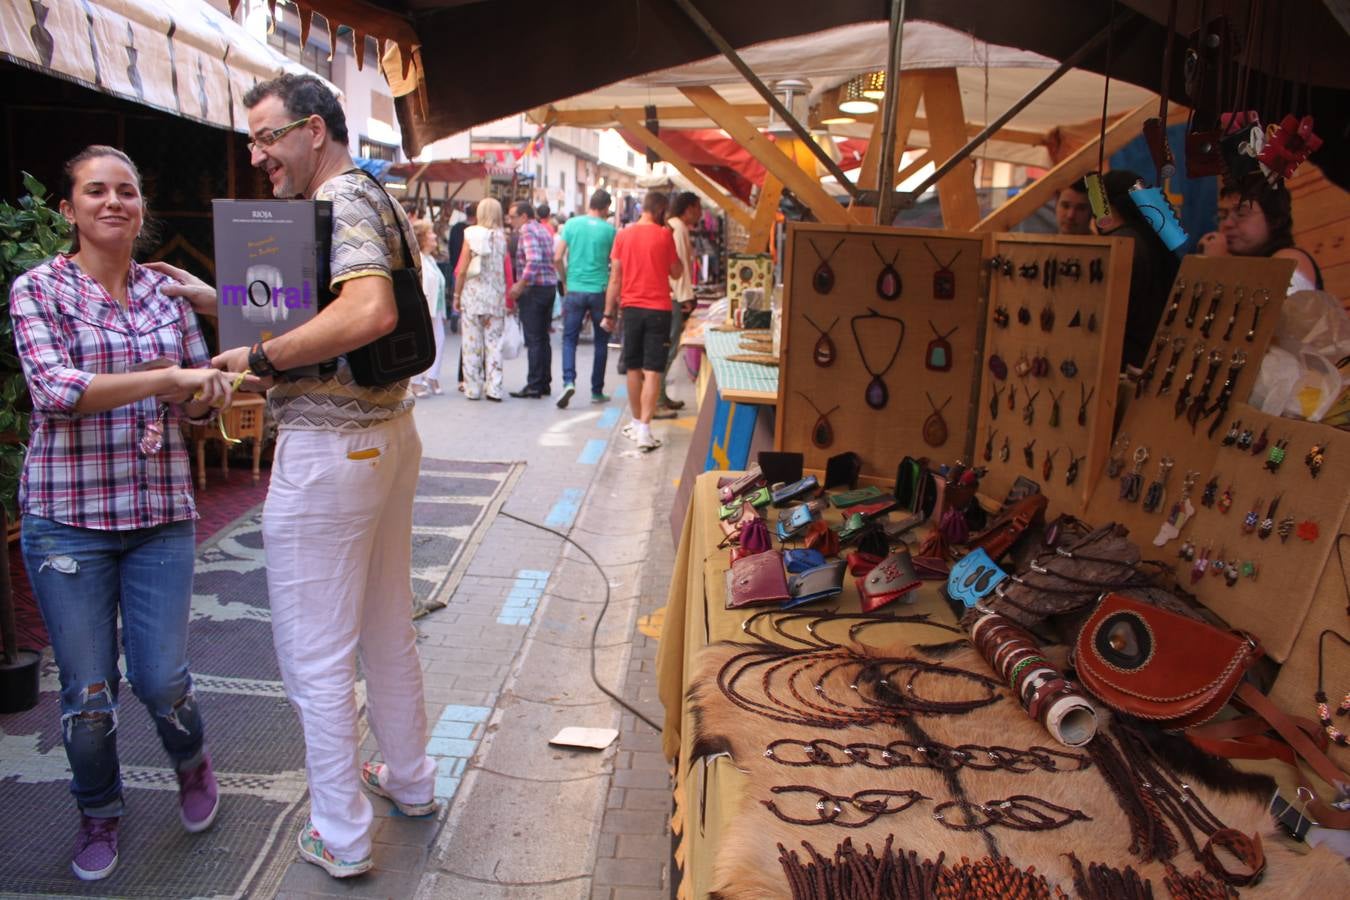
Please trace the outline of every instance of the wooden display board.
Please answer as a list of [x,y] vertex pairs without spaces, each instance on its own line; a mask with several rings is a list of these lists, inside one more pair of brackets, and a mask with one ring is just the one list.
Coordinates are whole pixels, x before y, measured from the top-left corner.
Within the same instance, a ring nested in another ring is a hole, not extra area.
[[[999,234],[993,238],[980,400],[977,409],[976,462],[989,470],[980,487],[987,496],[1002,499],[1020,475],[1038,483],[1049,501],[1049,515],[1064,513],[1082,516],[1111,442],[1130,285],[1132,241],[1121,237]],[[1004,378],[998,378],[990,359],[1001,361]],[[1018,371],[1040,360],[1040,365],[1023,375]],[[1030,424],[1025,417],[1029,401],[1033,412]],[[1067,478],[1076,459],[1073,483]],[[1059,409],[1057,422],[1053,416],[1056,397]],[[1047,457],[1051,474],[1045,478]]]
[[[806,469],[822,471],[830,457],[850,450],[861,455],[863,476],[889,484],[903,455],[927,456],[943,462],[970,458],[974,401],[984,312],[981,285],[984,236],[939,230],[793,223],[788,227],[785,249],[781,352],[775,448],[804,452]],[[946,334],[946,372],[927,367],[930,343]],[[940,410],[946,438],[932,416],[929,396]]]
[[[1096,523],[1116,521],[1126,526],[1146,557],[1175,566],[1181,585],[1233,626],[1256,634],[1274,660],[1286,659],[1322,573],[1337,528],[1345,513],[1350,460],[1335,457],[1340,435],[1328,426],[1261,414],[1245,404],[1278,322],[1294,261],[1282,259],[1188,256],[1183,262],[1168,303],[1177,301],[1177,313],[1170,323],[1164,313],[1149,358],[1165,343],[1152,380],[1139,397],[1130,399],[1117,437],[1126,461],[1121,477],[1104,476],[1096,486],[1085,517]],[[1205,410],[1213,409],[1237,351],[1247,356],[1236,378],[1229,409],[1189,421],[1191,402],[1177,416],[1177,399],[1202,392],[1214,353],[1219,361]],[[1258,530],[1245,534],[1244,519],[1254,508],[1260,522],[1277,494],[1282,499],[1273,517],[1276,524],[1292,513],[1295,527],[1308,520],[1316,523],[1321,536],[1306,542],[1293,533],[1283,542],[1277,530],[1262,541]],[[1184,523],[1179,536],[1159,546],[1154,543],[1181,498],[1188,472],[1196,473],[1190,499],[1196,514]],[[1121,498],[1122,478],[1134,470],[1135,453],[1147,448],[1138,498],[1131,502]],[[1145,510],[1148,489],[1158,478],[1163,457],[1173,460],[1161,500],[1152,512]],[[1223,443],[1230,432],[1236,437],[1250,427],[1254,448],[1265,430],[1268,446],[1258,455]],[[1195,561],[1178,557],[1185,541],[1193,543],[1197,560],[1208,550],[1210,565],[1195,583],[1188,577]],[[1320,476],[1313,478],[1303,459],[1318,440],[1330,444]],[[1255,565],[1256,578],[1242,575],[1231,585],[1223,573],[1229,563]],[[1265,468],[1271,450],[1282,440],[1288,440],[1284,461],[1274,473]],[[1208,338],[1201,331],[1218,283],[1224,285]],[[1170,387],[1161,394],[1170,360],[1179,351]],[[1186,383],[1199,346],[1204,348],[1188,390]],[[1215,482],[1214,504],[1205,505],[1205,488]],[[1232,488],[1232,507],[1223,512],[1224,492]],[[1256,302],[1265,302],[1258,322],[1252,327]],[[1227,328],[1241,295],[1232,332]],[[1221,557],[1224,564],[1216,575],[1212,563]]]

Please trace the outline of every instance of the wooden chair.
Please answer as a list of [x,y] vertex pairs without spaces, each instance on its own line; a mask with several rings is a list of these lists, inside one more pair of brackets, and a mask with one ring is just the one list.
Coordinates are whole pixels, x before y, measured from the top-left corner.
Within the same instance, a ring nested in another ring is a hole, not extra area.
[[[260,396],[236,396],[231,405],[222,415],[226,431],[231,438],[252,441],[252,477],[255,484],[260,481],[260,460],[265,438],[265,415],[266,399]],[[208,426],[190,426],[190,439],[195,441],[198,489],[206,491],[205,447],[209,440],[221,443],[221,471],[228,478],[230,445],[222,437],[219,426],[214,423]]]

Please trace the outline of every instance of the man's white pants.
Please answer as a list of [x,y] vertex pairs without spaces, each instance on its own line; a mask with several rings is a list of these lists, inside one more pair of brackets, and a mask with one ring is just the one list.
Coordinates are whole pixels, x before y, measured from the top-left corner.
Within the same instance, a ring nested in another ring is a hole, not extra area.
[[387,767],[385,788],[405,803],[421,803],[432,799],[436,764],[426,755],[426,714],[412,609],[410,576],[412,512],[422,448],[411,413],[355,434],[282,429],[279,436],[263,520],[274,641],[285,688],[298,713],[304,733],[313,822],[331,852],[340,860],[358,861],[371,853],[373,810],[359,783],[358,713],[355,695],[357,654],[366,680],[368,719]]

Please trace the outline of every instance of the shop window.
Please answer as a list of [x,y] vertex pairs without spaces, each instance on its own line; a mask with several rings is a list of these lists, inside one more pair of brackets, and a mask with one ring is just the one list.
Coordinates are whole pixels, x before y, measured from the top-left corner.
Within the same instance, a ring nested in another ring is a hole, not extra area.
[[332,80],[332,65],[327,51],[319,47],[312,41],[302,49],[297,35],[276,28],[267,37],[268,44],[327,80]]
[[388,144],[361,137],[359,141],[359,156],[370,159],[386,160],[392,162],[397,162],[398,147],[392,144]]

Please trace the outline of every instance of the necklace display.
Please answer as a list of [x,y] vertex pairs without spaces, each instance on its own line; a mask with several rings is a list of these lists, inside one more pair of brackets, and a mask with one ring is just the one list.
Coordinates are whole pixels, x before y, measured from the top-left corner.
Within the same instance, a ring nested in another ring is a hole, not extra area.
[[796,393],[818,413],[818,418],[812,428],[811,433],[812,442],[818,449],[828,449],[833,443],[833,430],[827,418],[841,407],[837,404],[829,410],[824,412],[804,393],[797,391]]
[[[885,408],[889,399],[889,392],[883,377],[890,371],[899,355],[906,329],[905,323],[900,318],[881,314],[870,308],[868,313],[855,316],[850,320],[850,326],[861,363],[872,378],[865,389],[864,398],[869,407],[878,410]],[[878,371],[874,369],[867,359],[858,327],[859,322],[872,319],[893,323],[899,327],[892,353],[886,365]]]
[[[955,298],[956,294],[955,274],[951,267],[964,251],[960,250],[945,264],[940,261],[926,241],[923,246],[938,267],[934,273],[933,280],[933,298],[941,300],[950,300]],[[1004,325],[1006,326],[1006,311]]]
[[836,316],[828,327],[822,328],[808,315],[803,314],[803,318],[821,334],[813,349],[813,360],[818,367],[829,368],[835,360],[837,351],[829,333],[840,319]]
[[813,240],[808,240],[820,261],[813,275],[812,281],[815,291],[822,295],[828,295],[834,287],[835,281],[835,275],[830,264],[831,259],[844,243],[844,239],[842,237],[828,255],[823,254]]
[[883,267],[876,280],[876,292],[880,298],[889,301],[897,300],[903,292],[903,282],[900,274],[895,266],[900,254],[898,249],[888,262],[873,240],[872,246]]

